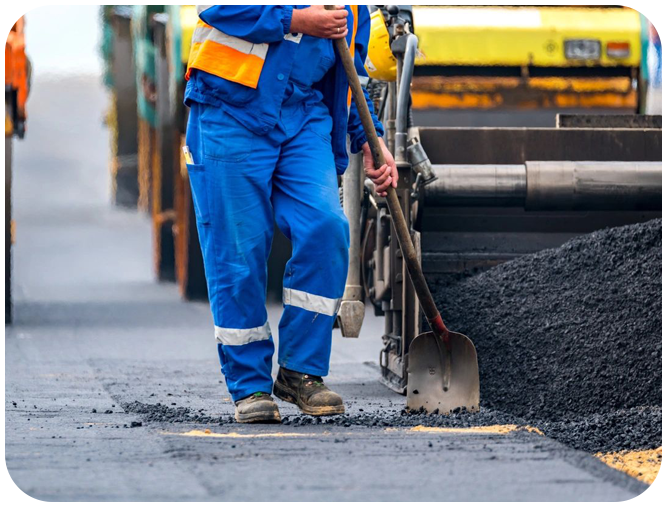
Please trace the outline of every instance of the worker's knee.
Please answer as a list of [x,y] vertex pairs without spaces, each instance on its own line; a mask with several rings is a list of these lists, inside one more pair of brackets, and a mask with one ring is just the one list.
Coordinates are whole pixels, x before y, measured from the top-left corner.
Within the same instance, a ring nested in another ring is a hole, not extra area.
[[330,248],[340,249],[341,248],[347,251],[349,247],[349,227],[348,220],[342,212],[325,211],[321,213],[317,221],[317,227],[313,231],[314,236],[325,245]]
[[309,258],[318,260],[317,264],[322,267],[327,266],[334,271],[338,271],[347,267],[349,247],[349,228],[347,219],[343,213],[321,211],[316,218],[315,216],[306,231],[302,231],[302,238],[293,238],[296,240],[294,244],[297,248],[294,253],[298,258],[305,254]]

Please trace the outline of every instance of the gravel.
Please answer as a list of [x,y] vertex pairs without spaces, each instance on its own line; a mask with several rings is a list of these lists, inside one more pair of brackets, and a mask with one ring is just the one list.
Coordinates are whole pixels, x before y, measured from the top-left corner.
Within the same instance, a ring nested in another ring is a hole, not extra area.
[[575,448],[593,453],[618,451],[625,450],[654,449],[662,445],[661,429],[662,425],[662,412],[661,407],[637,407],[630,409],[623,409],[590,416],[578,417],[572,416],[556,421],[538,421],[536,425],[548,436]]
[[420,425],[431,427],[441,427],[464,428],[480,426],[503,425],[513,425],[526,426],[528,422],[510,414],[484,408],[476,413],[461,412],[449,415],[437,414],[428,414],[422,411],[416,412],[411,412],[405,409],[388,410],[384,409],[368,411],[361,413],[352,413],[323,418],[304,415],[283,417],[283,425],[304,426],[315,424],[349,427],[353,426],[374,427],[412,427]]
[[220,425],[235,423],[233,416],[211,416],[206,414],[203,408],[197,411],[188,407],[174,407],[165,405],[161,403],[149,404],[138,401],[127,403],[120,403],[125,412],[130,413],[139,414],[145,422],[160,423],[187,423],[209,425]]
[[470,337],[476,345],[479,361],[482,405],[489,409],[512,414],[542,428],[547,434],[578,448],[594,451],[658,447],[661,443],[662,356],[661,285],[661,219],[649,222],[600,231],[570,240],[561,247],[521,257],[469,278],[454,282],[436,278],[430,280],[435,299],[449,327]]
[[[438,414],[428,414],[423,411],[408,411],[404,409],[378,409],[327,417],[315,417],[306,415],[282,416],[282,425],[297,427],[316,425],[349,427],[353,426],[372,427],[412,427],[420,425],[432,427],[450,427],[463,428],[479,426],[504,425],[517,425],[526,426],[528,422],[512,415],[493,410],[483,408],[478,413],[460,412],[448,415]],[[172,407],[161,403],[149,404],[138,401],[121,404],[126,413],[140,414],[144,421],[152,423],[183,423],[199,425],[223,425],[237,424],[233,416],[208,416],[203,409],[197,411],[187,407]],[[133,426],[142,424],[133,422]]]

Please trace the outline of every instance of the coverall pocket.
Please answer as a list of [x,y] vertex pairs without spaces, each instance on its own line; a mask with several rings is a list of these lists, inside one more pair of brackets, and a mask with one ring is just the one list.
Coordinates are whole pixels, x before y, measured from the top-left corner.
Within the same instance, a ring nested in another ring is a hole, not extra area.
[[333,66],[335,62],[335,58],[333,54],[333,47],[331,47],[331,53],[324,54],[319,60],[316,67],[316,71],[313,77],[313,83],[318,82],[323,79],[325,75]]
[[200,119],[202,139],[202,149],[204,158],[227,162],[239,162],[245,160],[250,155],[254,134],[247,128],[219,107],[207,105],[203,110]]
[[206,183],[206,174],[204,165],[198,164],[187,164],[190,184],[192,192],[194,209],[197,222],[204,224],[210,223],[210,216],[208,198],[208,187]]

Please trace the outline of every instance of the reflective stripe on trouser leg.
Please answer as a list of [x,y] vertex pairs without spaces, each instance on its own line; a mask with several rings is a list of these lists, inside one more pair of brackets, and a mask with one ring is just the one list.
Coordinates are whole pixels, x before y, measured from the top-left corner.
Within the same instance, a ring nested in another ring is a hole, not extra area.
[[273,220],[271,202],[271,180],[277,157],[277,150],[259,136],[254,135],[219,108],[194,103],[190,113],[186,140],[195,161],[194,168],[198,171],[190,179],[197,211],[199,239],[201,244],[221,367],[232,398],[236,401],[257,391],[272,392],[271,368],[274,345],[268,325],[265,305],[266,285],[266,264],[270,249],[273,231]]
[[274,177],[273,203],[277,223],[281,230],[292,242],[292,256],[286,266],[284,278],[284,309],[279,329],[279,365],[304,373],[323,376],[328,374],[333,324],[344,289],[348,263],[349,229],[339,201],[335,167],[330,140],[331,120],[324,105],[315,105],[308,113],[309,117],[304,128],[298,129],[290,140],[284,144]]
[[333,299],[309,293],[295,289],[287,288],[283,288],[283,303],[287,306],[292,306],[313,312],[329,316],[335,316],[338,312],[342,298]]

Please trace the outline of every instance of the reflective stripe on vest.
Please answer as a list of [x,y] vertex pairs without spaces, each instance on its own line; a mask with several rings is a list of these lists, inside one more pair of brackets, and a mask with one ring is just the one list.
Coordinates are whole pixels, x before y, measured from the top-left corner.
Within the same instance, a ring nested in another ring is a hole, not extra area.
[[268,50],[268,44],[254,44],[239,38],[228,35],[199,20],[193,33],[192,44],[186,74],[186,80],[190,77],[191,69],[195,68],[211,74],[256,89]]

